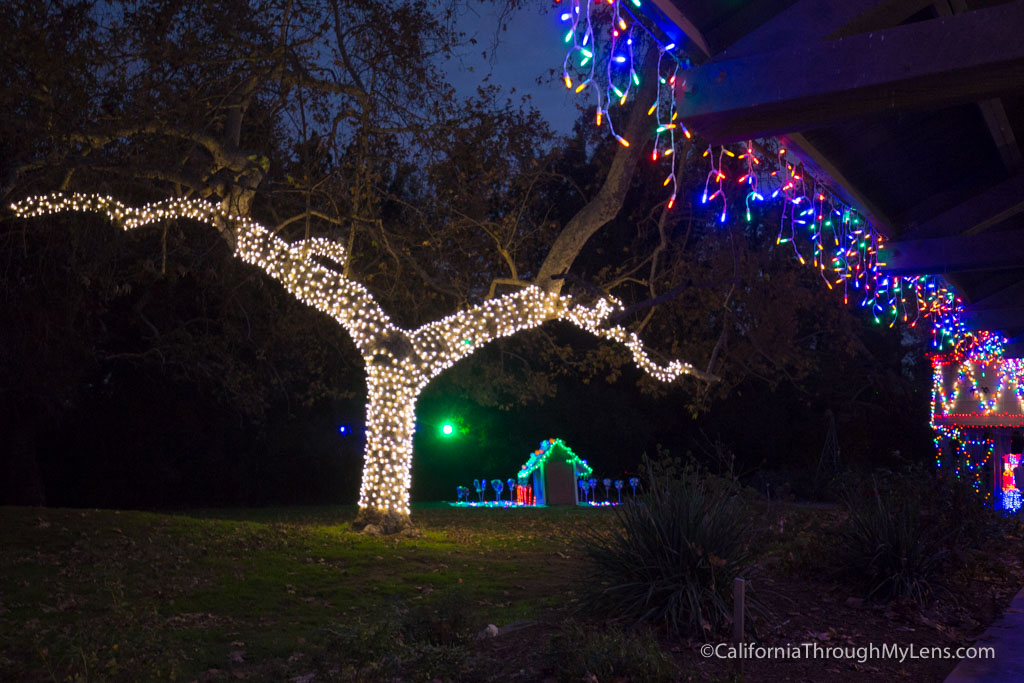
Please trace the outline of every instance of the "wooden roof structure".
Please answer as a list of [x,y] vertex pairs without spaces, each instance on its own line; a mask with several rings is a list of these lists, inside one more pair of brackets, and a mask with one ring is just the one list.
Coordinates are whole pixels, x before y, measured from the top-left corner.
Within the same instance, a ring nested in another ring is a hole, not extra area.
[[884,270],[893,275],[934,274],[943,276],[964,299],[967,328],[1000,331],[1012,341],[1008,354],[1024,355],[1024,136],[1024,0],[645,0],[640,10],[691,59],[684,90],[678,97],[679,118],[714,144],[775,136],[817,177],[826,181],[840,198],[855,206],[887,239]]

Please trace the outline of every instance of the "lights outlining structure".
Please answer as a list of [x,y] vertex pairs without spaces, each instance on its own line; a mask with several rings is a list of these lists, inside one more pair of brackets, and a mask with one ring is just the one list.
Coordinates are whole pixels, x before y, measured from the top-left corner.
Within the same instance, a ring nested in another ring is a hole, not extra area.
[[529,286],[409,331],[395,326],[367,289],[326,264],[342,267],[347,259],[343,246],[321,237],[288,243],[252,219],[228,213],[217,205],[203,200],[174,198],[133,209],[105,195],[57,193],[29,198],[11,205],[16,217],[27,218],[75,211],[103,214],[126,231],[168,219],[189,219],[235,233],[237,257],[264,270],[297,299],[331,316],[348,332],[365,363],[368,387],[364,460],[357,525],[373,532],[392,533],[410,525],[409,493],[416,400],[431,379],[488,343],[553,320],[565,320],[597,337],[625,345],[639,367],[660,381],[670,382],[685,374],[710,379],[691,365],[677,360],[662,366],[651,359],[637,335],[618,325],[608,324],[609,316],[623,307],[615,298],[600,299],[593,307],[578,303],[572,297]]
[[587,462],[574,453],[561,438],[551,438],[541,442],[539,448],[531,453],[526,463],[522,467],[517,477],[524,486],[534,472],[550,459],[554,453],[559,453],[567,463],[576,469],[580,476],[587,477],[591,475],[593,471]]
[[969,334],[962,319],[963,302],[940,278],[933,275],[895,276],[885,273],[885,237],[851,206],[845,203],[823,182],[808,175],[798,163],[788,160],[786,149],[775,140],[749,141],[735,152],[727,146],[706,149],[703,155],[709,166],[700,203],[712,207],[720,223],[725,223],[730,215],[729,197],[738,191],[746,195],[743,206],[747,223],[753,220],[752,208],[761,202],[779,206],[779,225],[774,247],[790,249],[794,259],[817,270],[826,288],[842,290],[845,305],[854,301],[871,314],[875,322],[893,327],[898,322],[913,328],[926,319],[931,325],[933,347],[941,351],[962,344]]
[[[974,489],[1001,509],[1012,510],[1019,506],[1019,492],[1014,485],[1007,488],[1004,469],[1013,447],[1013,433],[1024,428],[1024,360],[1004,358],[1005,338],[987,331],[966,333],[950,353],[932,355],[933,381],[930,420],[934,433],[937,466],[970,483]],[[991,488],[984,482],[986,473],[993,479]]]
[[[729,197],[738,193],[745,197],[740,208],[748,223],[753,220],[753,208],[760,203],[781,205],[779,228],[775,246],[791,248],[796,261],[814,266],[829,289],[842,289],[845,303],[853,299],[870,312],[875,322],[893,326],[899,321],[913,327],[926,318],[931,324],[934,348],[944,350],[957,343],[965,331],[962,300],[936,276],[899,277],[886,275],[881,257],[885,239],[855,209],[841,200],[826,184],[808,176],[797,162],[787,161],[785,148],[775,138],[722,146],[702,152],[710,164],[699,203],[713,209],[718,224],[726,224],[732,214]],[[677,164],[683,163],[693,136],[677,115],[677,95],[685,86],[689,60],[676,54],[676,44],[664,42],[641,21],[642,0],[558,0],[557,9],[564,33],[560,34],[567,50],[562,67],[564,85],[583,96],[596,98],[596,126],[606,125],[610,135],[625,147],[643,142],[623,138],[613,127],[613,107],[624,105],[639,93],[641,67],[633,52],[639,40],[653,41],[659,50],[652,76],[657,78],[657,93],[652,103],[642,102],[652,120],[649,128],[653,142],[650,160],[666,166],[667,210],[676,206],[679,189]]]

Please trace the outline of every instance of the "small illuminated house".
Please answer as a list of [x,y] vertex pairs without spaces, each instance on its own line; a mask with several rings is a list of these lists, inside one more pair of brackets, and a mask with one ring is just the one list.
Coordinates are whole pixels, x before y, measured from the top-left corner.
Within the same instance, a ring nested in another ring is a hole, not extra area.
[[968,481],[998,509],[1015,511],[1021,507],[1021,489],[1024,485],[1024,467],[1017,471],[1024,445],[1021,435],[1024,430],[1024,359],[1003,359],[1001,340],[988,346],[983,342],[965,357],[949,356],[933,356],[932,426],[935,431],[938,467],[951,469],[955,475]]
[[534,505],[574,505],[579,504],[577,479],[591,476],[592,469],[585,461],[581,459],[560,439],[549,439],[541,442],[540,447],[531,454],[518,475],[519,489],[532,490],[530,499]]

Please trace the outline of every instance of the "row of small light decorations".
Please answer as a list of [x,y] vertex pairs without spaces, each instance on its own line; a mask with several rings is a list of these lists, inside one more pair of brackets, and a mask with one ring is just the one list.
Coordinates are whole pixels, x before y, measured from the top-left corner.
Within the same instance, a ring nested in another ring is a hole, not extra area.
[[[700,203],[720,205],[716,210],[720,224],[728,221],[731,170],[725,167],[733,159],[744,162],[735,180],[745,189],[744,207],[747,222],[753,220],[753,206],[768,199],[783,203],[776,245],[789,244],[800,264],[812,263],[829,289],[842,285],[845,303],[849,303],[851,288],[860,292],[860,305],[870,310],[875,321],[893,326],[898,319],[914,328],[921,319],[931,320],[934,347],[941,349],[953,344],[964,332],[962,301],[935,276],[896,277],[879,272],[879,257],[885,240],[853,207],[841,201],[825,184],[807,177],[800,167],[786,160],[786,151],[771,139],[756,146],[750,140],[739,153],[725,146],[703,152],[710,165]],[[668,161],[669,168],[663,184],[672,186],[666,208],[675,206],[679,189],[677,173],[677,142],[692,138],[676,111],[676,89],[684,84],[679,72],[689,64],[674,55],[675,44],[663,44],[634,16],[632,9],[641,7],[641,0],[555,0],[561,6],[561,20],[569,26],[562,40],[569,46],[563,62],[563,82],[578,93],[591,89],[596,95],[596,126],[607,122],[611,136],[627,148],[631,142],[614,130],[611,107],[625,104],[640,83],[633,55],[635,27],[639,27],[660,45],[657,69],[658,93],[647,114],[656,116],[651,161]],[[805,258],[798,243],[809,240],[809,258]],[[758,155],[761,149],[776,157],[768,163]],[[604,59],[603,79],[597,70]]]
[[[26,218],[70,211],[100,213],[126,231],[166,219],[185,218],[232,231],[237,237],[235,255],[283,283],[287,291],[299,300],[331,316],[346,329],[366,363],[368,379],[367,433],[360,507],[409,515],[409,489],[416,400],[429,380],[489,341],[557,319],[565,320],[594,335],[626,346],[639,367],[665,383],[694,371],[691,365],[677,360],[661,366],[651,359],[637,335],[617,325],[607,325],[608,317],[623,306],[615,299],[601,299],[593,307],[575,303],[571,297],[547,292],[533,285],[409,331],[397,328],[365,287],[317,261],[318,257],[343,265],[347,256],[342,245],[319,237],[289,244],[252,219],[227,213],[220,206],[203,200],[174,198],[137,208],[128,207],[108,196],[57,193],[34,197],[10,205],[16,216]],[[404,345],[406,352],[394,352]]]

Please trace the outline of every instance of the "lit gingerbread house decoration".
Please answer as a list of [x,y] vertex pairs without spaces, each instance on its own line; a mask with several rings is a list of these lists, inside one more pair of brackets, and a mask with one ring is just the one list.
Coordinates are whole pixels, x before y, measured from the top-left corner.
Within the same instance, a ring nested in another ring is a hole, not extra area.
[[1024,471],[1016,469],[1021,462],[1022,443],[1020,435],[1024,428],[1024,359],[1003,357],[1003,347],[1007,340],[987,332],[968,334],[970,347],[967,351],[933,356],[933,386],[931,410],[931,425],[935,431],[938,466],[969,482],[998,509],[1014,512],[1021,507],[1021,488],[1024,484]]
[[577,479],[588,477],[592,474],[592,469],[585,460],[580,459],[562,440],[557,438],[542,441],[539,448],[532,453],[518,474],[517,496],[520,504],[527,504],[553,506],[560,505],[575,505],[579,504]]

